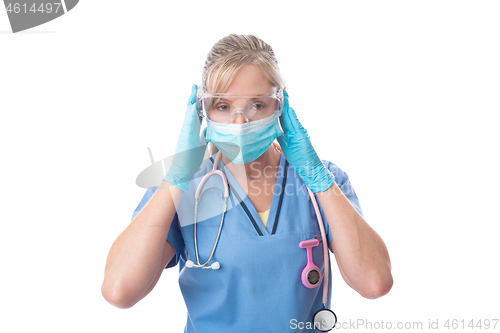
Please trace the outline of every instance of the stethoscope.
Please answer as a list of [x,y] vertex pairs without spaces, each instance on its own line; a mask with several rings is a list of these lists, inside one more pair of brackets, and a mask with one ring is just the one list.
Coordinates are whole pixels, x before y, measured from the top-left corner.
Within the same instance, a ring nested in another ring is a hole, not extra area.
[[[227,201],[229,194],[227,178],[221,170],[216,170],[222,153],[219,151],[214,162],[212,171],[208,172],[201,180],[195,193],[194,223],[193,227],[194,231],[194,242],[195,254],[197,265],[191,260],[186,260],[186,267],[190,268],[215,269],[221,268],[219,262],[215,262],[210,265],[208,265],[216,249],[219,240],[224,218],[227,208]],[[208,259],[205,263],[200,264],[198,252],[196,227],[197,221],[198,206],[200,199],[201,190],[208,179],[214,175],[219,175],[222,179],[224,184],[223,205],[223,209],[217,236]],[[314,328],[321,332],[327,332],[334,328],[337,321],[337,318],[334,312],[326,308],[328,292],[329,266],[328,253],[328,247],[326,239],[326,235],[320,211],[317,202],[313,193],[306,186],[316,214],[321,234],[323,248],[324,262],[324,277],[322,302],[323,308],[317,311],[313,317]],[[306,249],[308,262],[306,266],[301,273],[301,280],[305,287],[310,288],[314,288],[320,284],[322,277],[321,271],[314,263],[312,259],[312,248],[319,245],[319,239],[310,239],[299,242],[299,247]]]

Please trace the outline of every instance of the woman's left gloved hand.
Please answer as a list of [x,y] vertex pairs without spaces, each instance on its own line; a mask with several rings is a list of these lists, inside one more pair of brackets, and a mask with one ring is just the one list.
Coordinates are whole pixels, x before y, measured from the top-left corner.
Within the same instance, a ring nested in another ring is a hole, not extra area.
[[325,191],[330,188],[334,181],[334,176],[325,166],[318,156],[312,145],[306,130],[299,121],[293,108],[289,107],[288,93],[284,90],[284,104],[282,113],[279,119],[284,135],[277,138],[283,152],[290,165],[294,168],[296,172],[302,179],[306,185],[313,193]]

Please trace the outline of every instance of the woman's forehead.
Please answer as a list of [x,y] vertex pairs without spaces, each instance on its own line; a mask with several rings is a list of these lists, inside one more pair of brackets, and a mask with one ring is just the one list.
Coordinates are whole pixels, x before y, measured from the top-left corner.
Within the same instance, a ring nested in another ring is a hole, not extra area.
[[[212,93],[242,94],[271,94],[277,92],[277,88],[272,85],[269,79],[262,70],[262,69],[255,65],[247,64],[236,71],[229,85],[224,91],[212,91]],[[230,73],[226,72],[224,76],[221,79],[218,87],[225,87],[230,79]],[[211,82],[210,87],[213,87],[214,82]]]

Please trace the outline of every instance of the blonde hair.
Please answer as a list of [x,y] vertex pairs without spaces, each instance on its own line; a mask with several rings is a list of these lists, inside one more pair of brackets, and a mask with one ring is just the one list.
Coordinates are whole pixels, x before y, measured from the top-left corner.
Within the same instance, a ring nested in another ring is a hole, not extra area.
[[[279,70],[278,63],[273,50],[271,46],[254,35],[244,35],[230,34],[217,42],[210,51],[205,62],[202,77],[202,87],[203,91],[213,93],[222,93],[227,89],[233,80],[238,70],[245,65],[250,64],[258,66],[267,77],[272,85],[277,88],[283,88],[285,85],[283,78]],[[209,145],[209,154],[212,155],[219,150],[211,143]]]

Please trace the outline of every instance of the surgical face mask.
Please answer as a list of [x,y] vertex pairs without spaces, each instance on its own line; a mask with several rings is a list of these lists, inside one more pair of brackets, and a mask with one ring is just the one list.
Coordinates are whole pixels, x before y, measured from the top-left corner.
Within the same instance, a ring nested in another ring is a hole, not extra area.
[[212,143],[229,159],[235,163],[242,164],[252,162],[263,154],[277,137],[284,134],[279,124],[279,115],[276,111],[272,116],[262,119],[242,124],[224,123],[214,122],[207,118],[207,141]]

